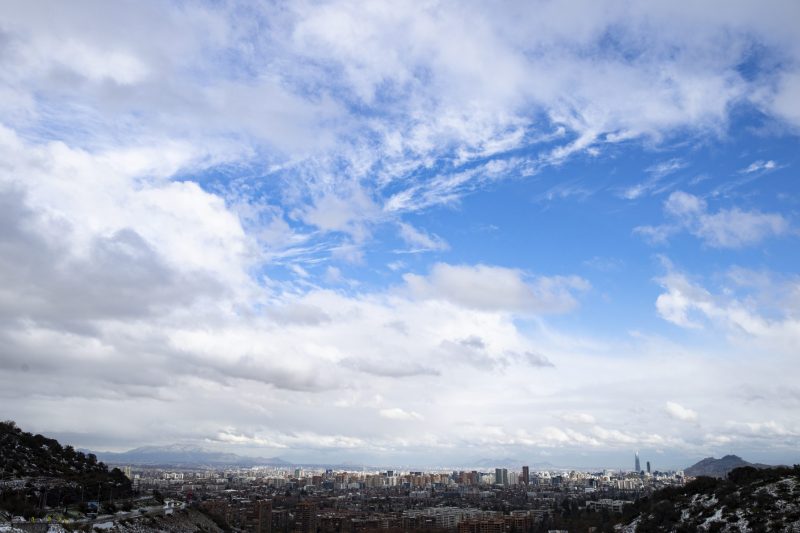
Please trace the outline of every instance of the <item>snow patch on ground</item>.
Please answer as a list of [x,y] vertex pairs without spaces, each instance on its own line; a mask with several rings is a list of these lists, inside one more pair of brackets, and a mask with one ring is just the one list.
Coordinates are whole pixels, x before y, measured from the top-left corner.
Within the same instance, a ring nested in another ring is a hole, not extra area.
[[723,508],[719,508],[715,510],[714,514],[704,520],[700,527],[704,528],[708,528],[712,522],[722,521],[722,514]]

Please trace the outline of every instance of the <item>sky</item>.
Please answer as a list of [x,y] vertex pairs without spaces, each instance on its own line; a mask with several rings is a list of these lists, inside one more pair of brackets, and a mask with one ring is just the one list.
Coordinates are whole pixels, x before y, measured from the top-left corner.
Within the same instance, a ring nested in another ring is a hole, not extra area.
[[636,450],[656,467],[684,467],[703,457],[736,453],[751,461],[800,463],[800,149],[800,3],[793,1],[530,1],[310,2],[12,1],[0,3],[0,417],[81,447],[104,451],[180,443],[292,461],[451,466],[497,457],[575,466],[630,466]]

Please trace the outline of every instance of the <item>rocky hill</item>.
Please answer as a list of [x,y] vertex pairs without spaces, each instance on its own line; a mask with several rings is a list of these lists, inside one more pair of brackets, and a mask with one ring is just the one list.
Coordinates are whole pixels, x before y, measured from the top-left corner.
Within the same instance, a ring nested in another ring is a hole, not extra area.
[[58,441],[39,435],[24,432],[11,421],[0,422],[0,477],[5,480],[32,477],[72,477],[92,473],[108,473],[104,464],[98,462],[96,456],[73,450],[72,446],[62,446]]
[[[203,513],[194,509],[177,510],[173,515],[140,517],[117,521],[97,522],[92,530],[108,533],[193,533],[199,532],[212,533],[222,533],[222,529],[211,519]],[[59,524],[3,524],[0,520],[0,533],[67,533],[71,531],[85,531],[89,526],[77,527],[71,525],[68,529]]]
[[625,511],[630,521],[623,529],[626,533],[649,532],[702,531],[737,532],[783,532],[800,531],[800,464],[792,468],[784,467],[761,469],[750,466],[733,469],[726,480],[708,477],[700,477],[681,488],[669,488],[656,492],[651,497],[642,499]]
[[733,469],[748,466],[758,468],[770,468],[770,465],[750,463],[735,455],[727,455],[719,459],[709,457],[702,460],[688,468],[684,471],[687,476],[693,477],[706,476],[720,478],[725,478]]
[[131,492],[131,482],[119,469],[110,469],[93,455],[77,451],[71,446],[63,446],[56,440],[22,431],[13,421],[0,422],[0,508],[25,517],[36,516],[44,507],[66,505],[79,501],[96,500],[102,495],[107,498],[128,496]]
[[152,532],[167,533],[190,533],[194,532],[221,533],[222,529],[206,515],[194,509],[177,510],[173,515],[136,518],[113,523],[110,527],[105,528],[108,533],[148,533]]

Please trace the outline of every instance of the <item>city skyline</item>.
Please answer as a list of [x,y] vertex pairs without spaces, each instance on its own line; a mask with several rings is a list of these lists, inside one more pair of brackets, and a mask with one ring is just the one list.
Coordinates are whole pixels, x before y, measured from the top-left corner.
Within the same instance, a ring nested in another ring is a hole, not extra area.
[[0,299],[0,417],[82,448],[108,452],[178,443],[297,462],[430,465],[504,459],[569,466],[631,466],[636,451],[655,468],[688,466],[703,457],[735,454],[755,463],[800,463],[800,364],[800,183],[797,176],[800,126],[800,5],[796,2],[511,2],[500,8],[476,2],[391,3],[333,0],[319,3],[177,2],[5,2],[0,9]]

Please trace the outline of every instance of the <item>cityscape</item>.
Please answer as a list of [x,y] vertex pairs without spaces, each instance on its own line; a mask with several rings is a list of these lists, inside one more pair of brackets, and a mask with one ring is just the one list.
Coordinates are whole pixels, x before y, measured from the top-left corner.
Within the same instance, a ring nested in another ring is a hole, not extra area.
[[0,3],[0,533],[190,533],[391,531],[577,533],[798,532],[800,523],[800,0],[5,0]]
[[800,464],[791,468],[749,463],[738,457],[706,458],[684,470],[658,471],[635,451],[630,469],[576,470],[522,465],[515,467],[410,470],[275,464],[254,466],[193,464],[198,452],[180,465],[107,465],[93,453],[81,451],[44,436],[24,432],[11,421],[0,423],[1,476],[0,481],[0,528],[9,533],[21,531],[184,531],[325,532],[330,533],[379,531],[490,532],[632,531],[655,529],[697,528],[719,519],[727,524],[762,523],[764,530],[791,529],[800,515],[800,501],[797,497]]
[[[561,469],[536,469],[524,464],[517,468],[471,469],[385,470],[363,467],[359,469],[281,465],[258,466],[148,465],[105,465],[95,454],[79,451],[42,436],[25,433],[11,421],[2,423],[0,438],[3,471],[0,515],[7,523],[3,530],[60,527],[72,530],[113,529],[120,531],[171,528],[272,532],[431,531],[504,532],[550,531],[561,525],[596,524],[595,530],[607,529],[621,522],[634,503],[665,489],[681,489],[694,479],[682,471],[657,471],[646,461],[643,471],[638,451],[632,458],[632,469],[589,472]],[[75,476],[76,472],[95,473],[92,477]]]
[[200,507],[235,527],[260,531],[361,531],[384,530],[533,531],[562,513],[599,512],[621,516],[624,506],[660,488],[682,486],[685,482],[684,472],[620,471],[590,472],[534,471],[523,465],[518,471],[500,468],[489,471],[340,471],[324,469],[241,468],[211,471],[205,470],[124,469],[126,475],[132,476],[134,490],[176,497],[182,502],[198,499]]

